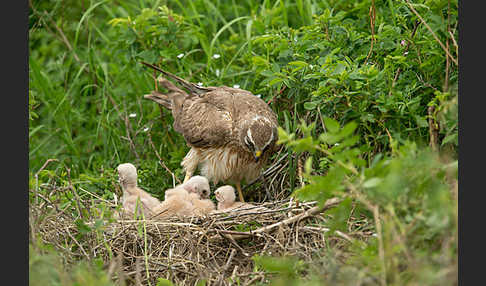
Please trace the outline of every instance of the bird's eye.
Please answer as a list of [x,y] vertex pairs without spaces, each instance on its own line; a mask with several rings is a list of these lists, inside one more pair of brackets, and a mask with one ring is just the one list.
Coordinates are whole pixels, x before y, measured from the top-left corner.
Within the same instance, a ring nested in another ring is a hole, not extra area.
[[246,145],[250,150],[254,150],[254,146],[253,145],[248,139],[248,137],[244,137],[246,138],[244,140]]

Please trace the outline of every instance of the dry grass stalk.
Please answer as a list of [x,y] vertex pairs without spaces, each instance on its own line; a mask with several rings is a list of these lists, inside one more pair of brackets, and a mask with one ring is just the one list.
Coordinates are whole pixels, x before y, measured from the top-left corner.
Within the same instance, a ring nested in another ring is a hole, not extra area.
[[[115,280],[128,285],[138,285],[156,284],[159,277],[169,279],[176,285],[193,285],[203,279],[207,281],[207,285],[232,285],[237,279],[243,285],[267,279],[270,274],[265,272],[253,272],[254,263],[252,259],[253,255],[294,255],[306,261],[311,261],[314,256],[330,245],[336,247],[356,238],[366,239],[367,235],[351,233],[341,233],[330,236],[325,234],[328,230],[321,224],[325,220],[323,212],[339,203],[339,199],[330,199],[321,209],[312,202],[306,202],[292,208],[294,216],[287,218],[289,199],[256,205],[256,207],[264,206],[270,210],[263,212],[232,214],[215,214],[207,217],[189,218],[182,221],[175,218],[164,221],[142,220],[113,220],[103,219],[103,226],[95,223],[100,217],[93,205],[112,206],[94,196],[82,196],[79,201],[81,212],[89,213],[93,220],[84,222],[90,231],[81,231],[74,218],[65,214],[57,215],[60,210],[47,203],[30,205],[31,211],[35,211],[41,215],[30,217],[30,225],[35,225],[36,235],[31,235],[31,240],[39,239],[44,243],[49,243],[65,255],[66,262],[70,263],[80,259],[91,259],[99,256],[105,261],[106,269]],[[70,211],[77,214],[77,202],[73,202]],[[146,261],[140,265],[137,269],[137,261]]]

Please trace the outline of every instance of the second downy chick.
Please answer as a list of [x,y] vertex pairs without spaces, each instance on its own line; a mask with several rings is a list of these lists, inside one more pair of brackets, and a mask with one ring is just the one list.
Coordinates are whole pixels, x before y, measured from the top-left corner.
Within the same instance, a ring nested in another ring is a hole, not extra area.
[[[242,202],[235,202],[235,197],[236,199],[235,190],[231,185],[226,185],[221,187],[220,187],[214,192],[218,203],[217,208],[217,212],[222,212],[235,211],[244,213],[245,212],[251,212],[267,210],[266,208],[262,207],[257,207],[251,204]],[[247,208],[251,208],[247,210]]]

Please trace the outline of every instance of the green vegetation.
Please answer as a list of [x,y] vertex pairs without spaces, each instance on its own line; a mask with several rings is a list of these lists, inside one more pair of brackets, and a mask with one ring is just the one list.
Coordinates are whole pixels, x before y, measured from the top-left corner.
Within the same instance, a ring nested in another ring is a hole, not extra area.
[[[302,262],[298,257],[282,258],[255,257],[255,269],[279,273],[269,284],[278,285],[457,285],[457,168],[458,128],[457,104],[458,58],[457,1],[434,0],[396,1],[353,0],[241,1],[228,0],[162,1],[129,0],[111,1],[51,1],[31,1],[29,19],[29,162],[31,205],[39,203],[36,193],[41,193],[74,217],[80,216],[75,197],[93,194],[110,201],[120,196],[114,169],[121,162],[132,162],[140,169],[141,187],[162,199],[164,190],[183,177],[180,162],[188,150],[182,137],[173,130],[171,113],[142,98],[154,88],[153,74],[140,61],[152,62],[185,79],[208,86],[237,85],[261,96],[279,116],[279,139],[288,157],[286,194],[323,203],[330,197],[343,197],[343,202],[328,213],[332,216],[325,227],[345,232],[360,228],[351,221],[364,220],[371,222],[375,235],[366,241],[357,240],[339,249],[323,249],[313,263]],[[33,247],[29,259],[31,281],[52,276],[59,285],[111,285],[98,266],[90,270],[93,276],[63,276],[62,268],[51,267],[51,255],[42,257],[45,248]],[[106,205],[99,205],[98,226],[89,227],[79,220],[79,234],[96,232],[103,221],[110,219],[112,210]],[[51,192],[53,185],[78,192]],[[30,243],[36,245],[36,234],[31,234]],[[99,282],[80,282],[81,277]]]

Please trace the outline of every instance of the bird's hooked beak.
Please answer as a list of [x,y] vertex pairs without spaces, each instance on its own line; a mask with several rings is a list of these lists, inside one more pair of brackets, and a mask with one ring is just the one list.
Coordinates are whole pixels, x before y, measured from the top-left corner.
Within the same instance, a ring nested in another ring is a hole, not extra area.
[[258,150],[257,149],[254,153],[255,162],[258,162],[262,154],[262,151]]

